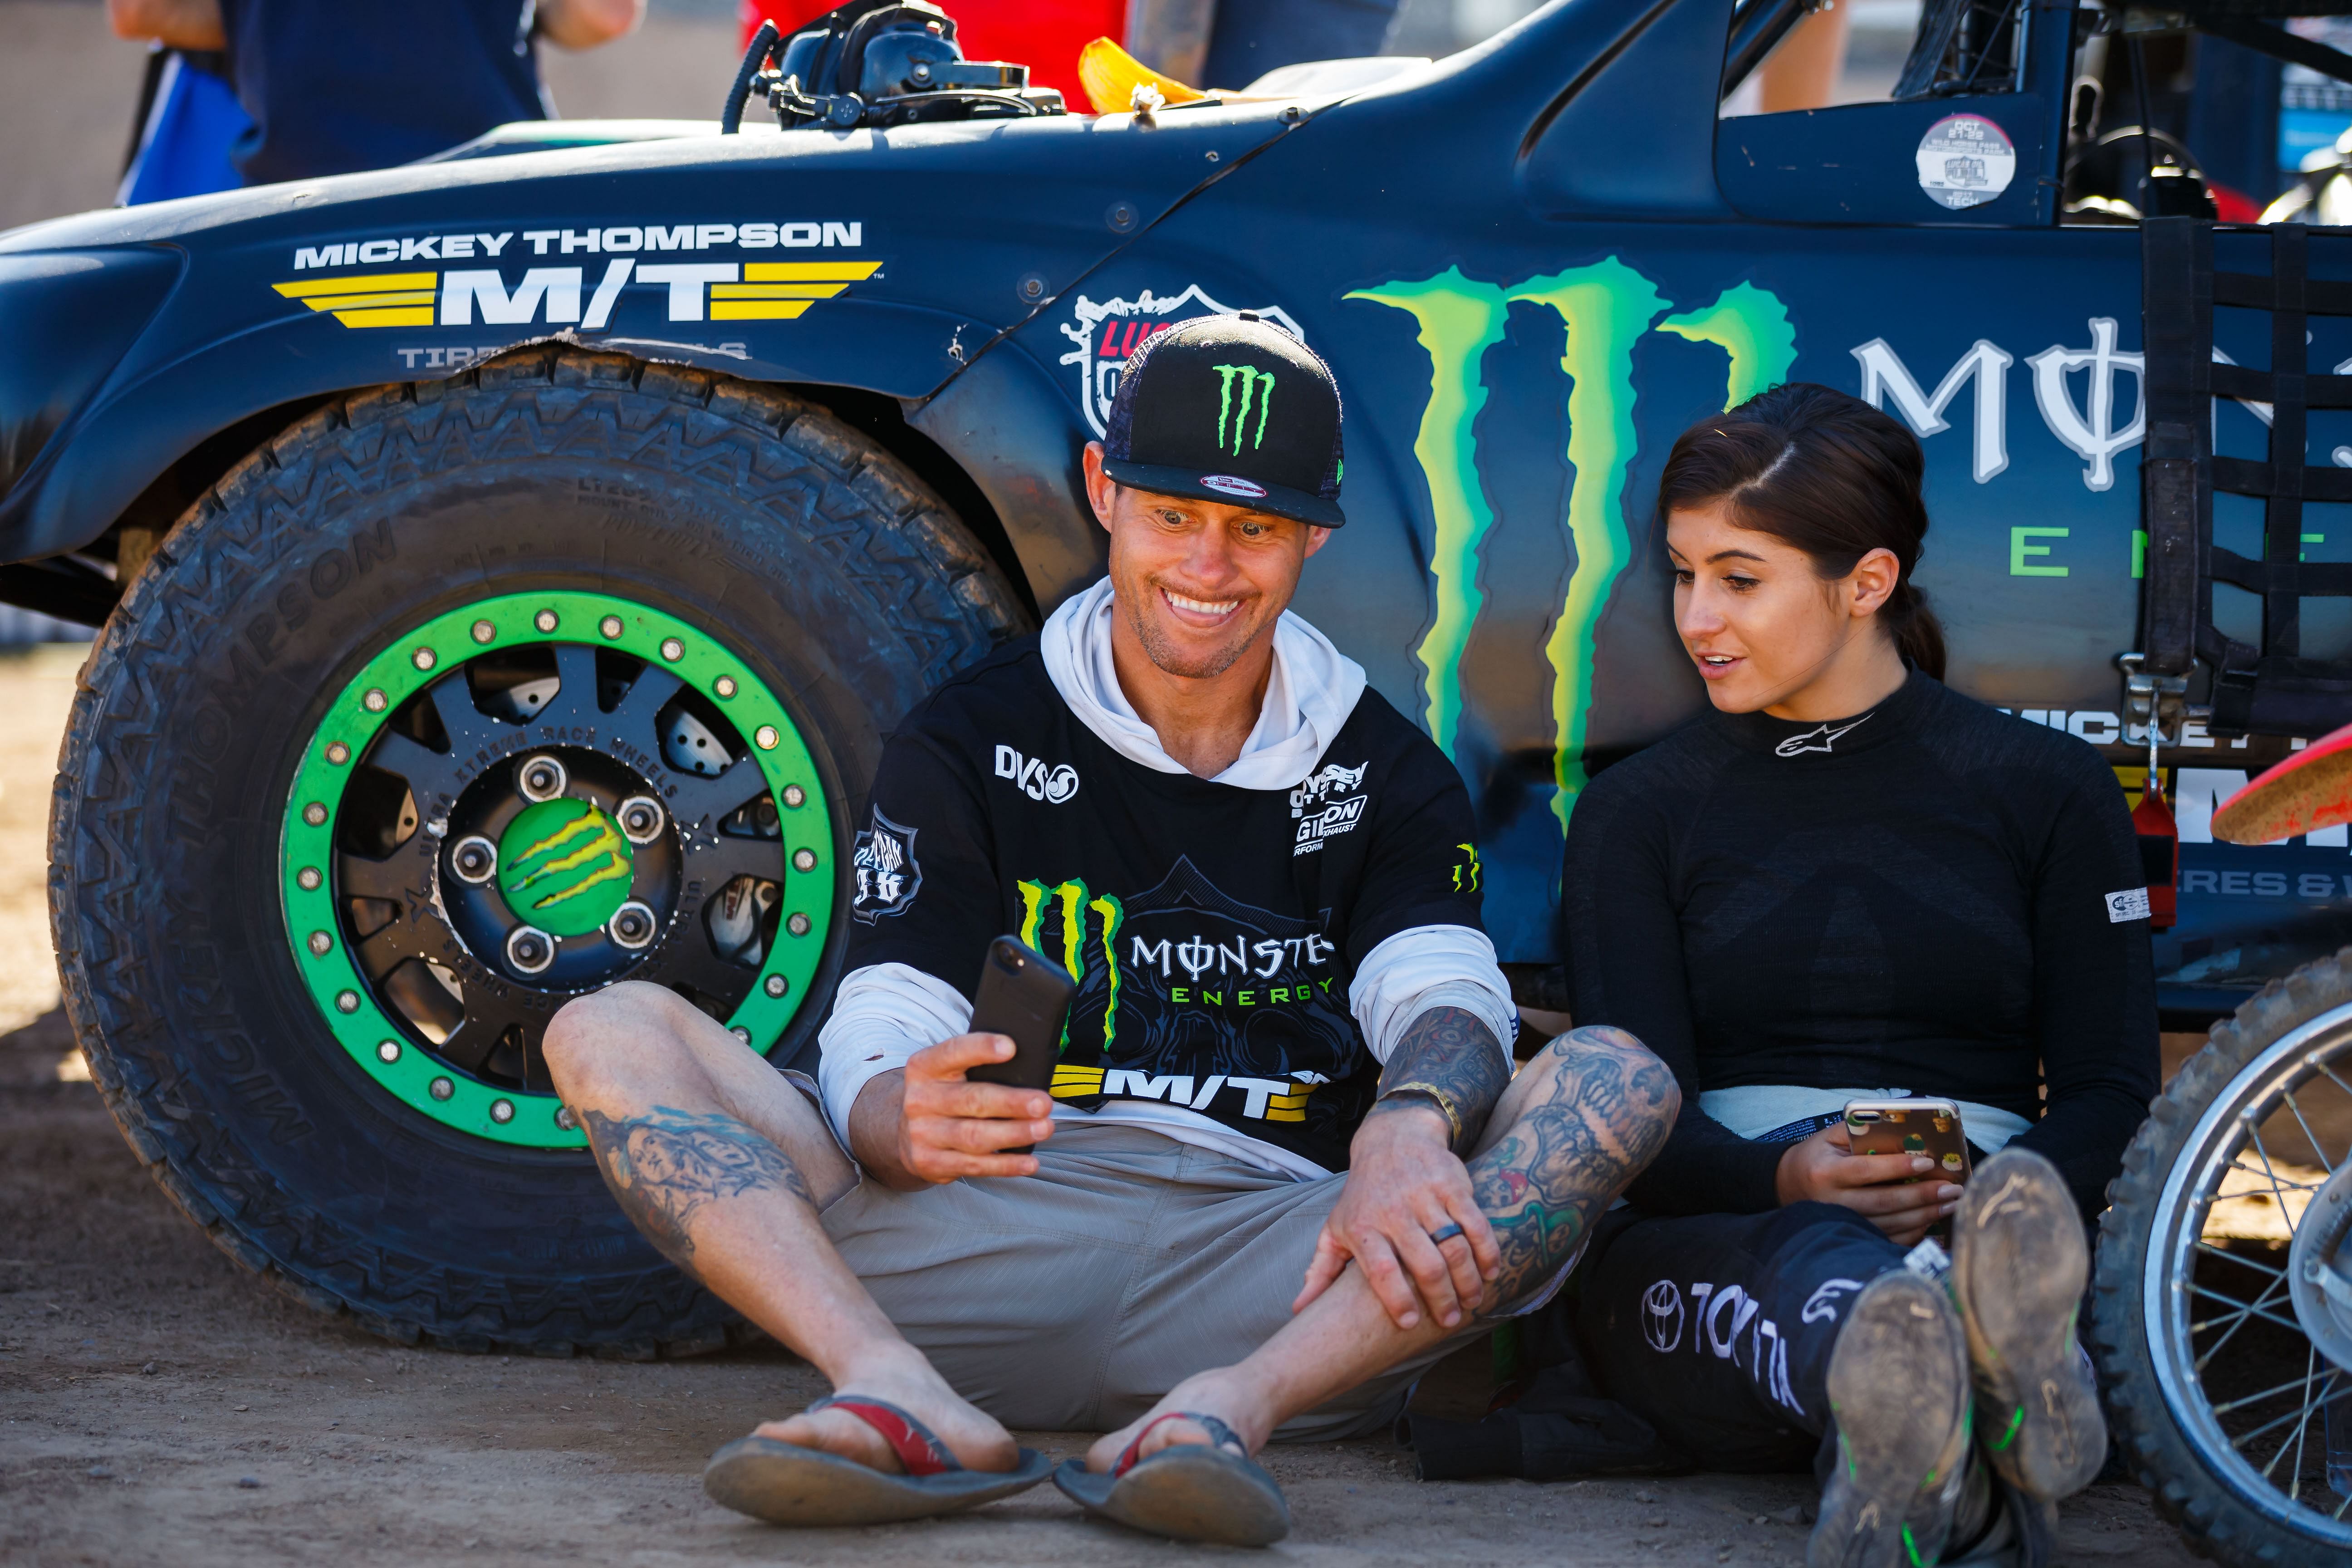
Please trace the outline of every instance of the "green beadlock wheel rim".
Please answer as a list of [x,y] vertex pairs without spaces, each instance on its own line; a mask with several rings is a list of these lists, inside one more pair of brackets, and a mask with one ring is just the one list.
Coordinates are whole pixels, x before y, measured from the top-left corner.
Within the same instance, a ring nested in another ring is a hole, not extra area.
[[[754,1049],[770,1049],[797,1013],[816,973],[831,922],[835,894],[830,808],[817,769],[794,720],[766,683],[705,628],[610,595],[551,592],[501,595],[452,609],[390,640],[333,698],[306,744],[288,798],[281,837],[281,886],[289,949],[305,986],[334,1037],[362,1070],[395,1100],[448,1127],[503,1144],[550,1149],[584,1149],[585,1138],[553,1095],[485,1081],[436,1056],[431,1043],[385,1008],[351,955],[351,931],[338,906],[336,832],[358,764],[407,701],[487,652],[551,645],[613,649],[669,674],[709,701],[734,728],[779,809],[776,880],[783,890],[773,938],[727,1026]],[[592,889],[585,900],[597,906],[619,901],[613,889]],[[551,931],[578,920],[532,922]],[[542,823],[565,814],[531,807]],[[562,736],[517,747],[563,745]]]

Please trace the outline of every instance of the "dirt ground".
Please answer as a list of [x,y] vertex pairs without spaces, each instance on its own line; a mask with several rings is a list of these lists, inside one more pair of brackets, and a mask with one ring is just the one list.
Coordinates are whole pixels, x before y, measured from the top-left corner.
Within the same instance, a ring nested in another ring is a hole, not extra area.
[[[653,1364],[479,1357],[391,1346],[281,1299],[213,1248],[141,1171],[79,1067],[59,1013],[42,897],[47,785],[80,649],[53,647],[0,657],[0,1563],[40,1565],[170,1562],[176,1567],[584,1561],[601,1563],[1083,1563],[1097,1568],[1244,1553],[1170,1545],[1084,1520],[1049,1486],[961,1519],[874,1530],[783,1533],[740,1519],[703,1500],[698,1476],[709,1450],[824,1391],[813,1370],[775,1347]],[[1566,1483],[1420,1483],[1408,1451],[1382,1441],[1272,1449],[1265,1461],[1288,1491],[1297,1527],[1267,1557],[1315,1563],[1801,1563],[1807,1482],[1780,1477]],[[2065,1505],[2063,1561],[2167,1568],[2194,1561],[2135,1487],[2102,1487]],[[1485,1399],[1484,1346],[1447,1363],[1423,1388],[1422,1409],[1473,1416]],[[1056,1455],[1081,1453],[1091,1436],[1034,1433],[1024,1439]]]

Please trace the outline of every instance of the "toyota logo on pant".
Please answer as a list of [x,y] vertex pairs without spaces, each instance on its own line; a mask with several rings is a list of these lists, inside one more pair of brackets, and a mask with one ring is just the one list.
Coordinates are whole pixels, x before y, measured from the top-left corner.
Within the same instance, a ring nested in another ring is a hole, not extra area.
[[1650,1346],[1663,1354],[1677,1349],[1684,1328],[1685,1310],[1682,1293],[1673,1281],[1662,1279],[1648,1289],[1643,1299],[1643,1332]]

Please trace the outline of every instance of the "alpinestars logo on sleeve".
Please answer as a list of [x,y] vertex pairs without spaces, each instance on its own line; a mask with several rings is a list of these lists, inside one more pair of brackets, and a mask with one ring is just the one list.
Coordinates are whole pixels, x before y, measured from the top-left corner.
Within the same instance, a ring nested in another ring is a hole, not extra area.
[[851,906],[853,919],[871,925],[881,918],[901,914],[910,905],[921,884],[921,871],[913,848],[918,830],[903,826],[887,819],[877,807],[872,814],[872,828],[856,835],[853,855],[855,887]]

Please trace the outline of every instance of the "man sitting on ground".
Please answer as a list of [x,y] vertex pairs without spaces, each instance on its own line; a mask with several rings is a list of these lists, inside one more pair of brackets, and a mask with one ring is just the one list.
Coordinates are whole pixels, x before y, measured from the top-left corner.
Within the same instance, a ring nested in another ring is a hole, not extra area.
[[[943,1511],[1034,1485],[1045,1470],[1005,1428],[1116,1429],[1055,1479],[1088,1509],[1170,1535],[1259,1544],[1288,1528],[1282,1495],[1247,1456],[1267,1441],[1356,1436],[1391,1422],[1415,1376],[1486,1316],[1536,1306],[1571,1263],[1592,1220],[1657,1151],[1679,1108],[1672,1076],[1627,1034],[1580,1029],[1552,1043],[1512,1081],[1508,993],[1479,922],[1480,875],[1466,792],[1449,761],[1288,605],[1305,563],[1339,525],[1339,400],[1327,367],[1290,337],[1249,316],[1184,323],[1129,362],[1105,442],[1085,448],[1087,493],[1110,538],[1108,578],[1059,608],[1043,630],[944,684],[887,746],[856,849],[848,970],[822,1037],[822,1110],[707,1016],[665,990],[626,983],[566,1007],[547,1034],[548,1063],[622,1206],[667,1255],[826,1374],[835,1395],[720,1450],[705,1480],[719,1501],[782,1523],[866,1522]],[[1005,1037],[969,1033],[971,986],[992,937],[1012,930],[1080,981],[1049,1093],[965,1080],[966,1070],[1013,1056]]]

